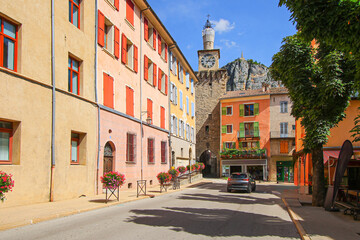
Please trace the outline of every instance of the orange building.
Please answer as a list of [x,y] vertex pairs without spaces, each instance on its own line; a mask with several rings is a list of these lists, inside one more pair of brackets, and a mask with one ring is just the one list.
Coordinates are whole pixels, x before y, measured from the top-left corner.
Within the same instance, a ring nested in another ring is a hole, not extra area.
[[266,180],[268,175],[268,166],[267,157],[270,153],[270,91],[264,87],[263,89],[227,92],[220,100],[221,112],[221,146],[222,150],[220,163],[221,175],[226,176],[233,172],[249,172],[258,179]]
[[[345,140],[353,140],[350,131],[354,126],[354,119],[359,113],[358,109],[360,106],[360,100],[351,100],[349,105],[345,112],[346,116],[338,125],[338,126],[331,129],[327,144],[323,146],[324,164],[324,171],[326,183],[331,185],[333,182],[334,173],[337,159],[339,155],[342,145]],[[296,120],[295,147],[295,155],[297,158],[294,164],[294,184],[301,187],[300,190],[304,193],[309,193],[309,188],[312,184],[312,177],[313,173],[312,168],[312,159],[311,154],[307,154],[303,153],[303,143],[302,139],[305,135],[305,129],[300,125],[300,120]],[[356,177],[360,180],[360,161],[351,161],[343,179],[343,185],[352,185],[352,182],[357,183]],[[356,143],[353,143],[355,158],[360,158],[360,142]]]

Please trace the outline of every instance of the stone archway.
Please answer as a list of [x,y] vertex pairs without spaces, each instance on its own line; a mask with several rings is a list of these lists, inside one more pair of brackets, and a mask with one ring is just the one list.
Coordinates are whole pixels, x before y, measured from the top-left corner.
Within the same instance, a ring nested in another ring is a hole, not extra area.
[[214,168],[214,165],[213,167],[211,162],[212,158],[212,154],[210,150],[205,150],[200,156],[199,161],[203,163],[205,166],[205,168],[202,173],[203,173],[204,176],[208,176],[211,175],[212,171],[213,172],[215,171],[211,168]]
[[115,166],[114,161],[115,163],[115,145],[113,144],[114,143],[110,141],[105,144],[104,149],[103,174],[114,170]]

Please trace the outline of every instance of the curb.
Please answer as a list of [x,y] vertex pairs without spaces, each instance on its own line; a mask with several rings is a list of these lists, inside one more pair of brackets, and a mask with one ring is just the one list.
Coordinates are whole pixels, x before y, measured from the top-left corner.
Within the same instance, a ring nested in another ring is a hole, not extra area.
[[156,195],[152,194],[142,195],[136,198],[130,199],[125,199],[121,201],[117,202],[118,201],[108,202],[107,204],[85,208],[86,209],[73,210],[66,212],[59,213],[53,214],[47,215],[49,216],[37,217],[17,222],[2,224],[4,225],[0,225],[0,231],[3,231],[16,228],[39,223],[41,222],[69,216],[90,211],[99,209],[109,207],[126,203],[140,200],[148,198],[153,198],[157,196],[161,196],[170,193],[172,193],[184,190],[184,189],[203,185],[208,184],[213,182],[200,182],[198,183],[190,184],[186,185],[181,189],[177,189],[170,192],[165,191]]
[[284,203],[287,209],[288,213],[294,224],[302,240],[311,240],[311,238],[309,237],[304,229],[300,223],[296,213],[291,209],[287,202],[285,198],[282,198],[282,200]]

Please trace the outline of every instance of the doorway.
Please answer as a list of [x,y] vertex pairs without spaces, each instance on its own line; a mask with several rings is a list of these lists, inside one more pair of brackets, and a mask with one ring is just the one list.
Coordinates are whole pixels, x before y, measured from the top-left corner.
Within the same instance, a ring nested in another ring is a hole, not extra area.
[[114,147],[113,143],[109,142],[108,141],[105,145],[104,150],[104,155],[103,170],[103,174],[105,174],[114,170]]

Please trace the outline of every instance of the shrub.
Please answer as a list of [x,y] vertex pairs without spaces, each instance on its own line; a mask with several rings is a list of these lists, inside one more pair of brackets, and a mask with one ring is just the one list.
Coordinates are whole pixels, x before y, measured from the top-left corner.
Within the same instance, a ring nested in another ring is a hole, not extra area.
[[158,181],[162,184],[165,183],[170,182],[170,181],[172,177],[170,176],[172,175],[166,172],[160,172],[157,176]]
[[14,180],[12,180],[12,176],[11,174],[7,174],[4,172],[0,171],[0,200],[3,202],[5,199],[5,193],[9,191],[12,191],[12,189],[14,186]]
[[183,166],[180,166],[176,169],[182,174],[184,173],[188,170]]
[[101,177],[101,181],[105,186],[107,188],[116,188],[122,186],[125,182],[125,177],[124,175],[117,172],[108,172],[108,173]]

